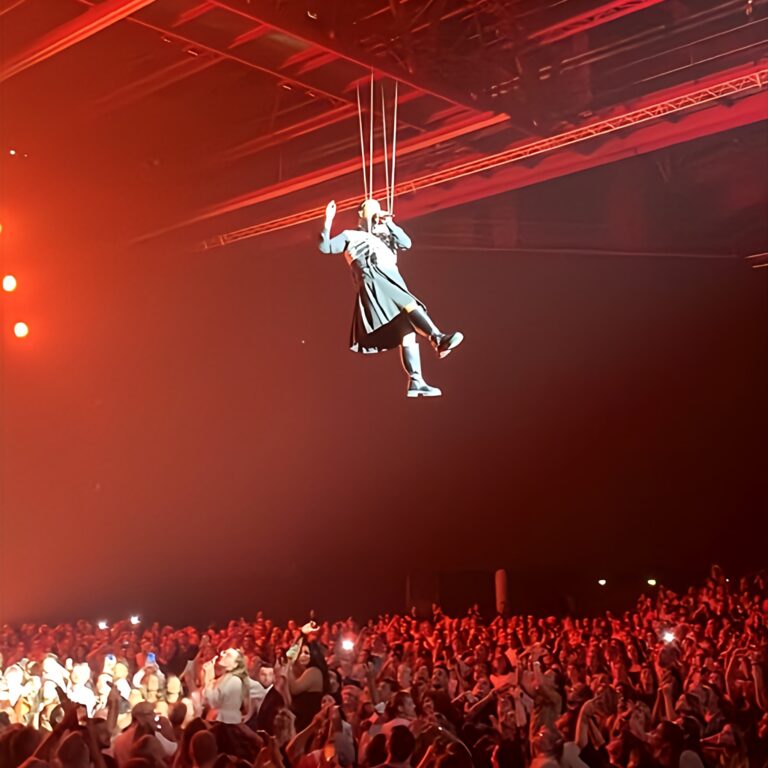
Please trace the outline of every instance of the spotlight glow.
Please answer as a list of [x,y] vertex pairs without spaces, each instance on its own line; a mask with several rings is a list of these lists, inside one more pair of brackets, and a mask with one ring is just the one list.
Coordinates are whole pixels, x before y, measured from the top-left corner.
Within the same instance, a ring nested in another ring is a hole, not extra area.
[[17,281],[15,276],[8,274],[3,277],[2,282],[2,287],[4,291],[8,292],[12,292],[16,289],[17,285]]
[[672,631],[668,630],[663,633],[663,639],[665,643],[670,643],[674,641],[675,639],[675,635]]
[[108,629],[108,622],[105,620],[101,620],[98,622],[98,626],[99,630],[104,630]]
[[140,617],[137,615],[132,615],[130,618],[130,623],[135,626],[139,624],[140,622]]
[[347,638],[343,639],[341,644],[344,651],[349,652],[353,650],[355,645],[354,641],[350,639]]
[[652,578],[650,578],[647,580],[647,584],[650,586],[654,587],[658,584],[657,583],[656,579]]
[[601,586],[606,586],[607,582],[606,579],[599,579],[597,583]]
[[9,155],[14,156],[18,153],[17,152],[15,149],[10,149],[9,151]]
[[28,336],[29,332],[29,328],[27,324],[23,322],[17,322],[14,326],[14,335],[18,338],[24,338]]

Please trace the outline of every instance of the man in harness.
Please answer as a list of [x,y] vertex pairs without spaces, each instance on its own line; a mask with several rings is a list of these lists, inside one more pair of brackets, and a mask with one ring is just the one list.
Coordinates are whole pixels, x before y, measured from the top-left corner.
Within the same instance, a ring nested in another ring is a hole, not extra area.
[[336,211],[335,200],[327,205],[324,224],[319,240],[319,250],[323,253],[343,253],[351,269],[357,292],[357,298],[353,316],[350,345],[352,351],[368,354],[380,352],[399,346],[403,366],[408,376],[407,397],[433,397],[442,395],[441,390],[427,384],[422,375],[419,348],[416,338],[416,333],[427,339],[440,358],[445,357],[463,341],[463,335],[458,332],[442,334],[427,314],[425,305],[409,291],[397,267],[397,250],[410,249],[411,239],[375,199],[365,199],[358,212],[359,220],[358,228],[345,230],[331,238],[330,231]]

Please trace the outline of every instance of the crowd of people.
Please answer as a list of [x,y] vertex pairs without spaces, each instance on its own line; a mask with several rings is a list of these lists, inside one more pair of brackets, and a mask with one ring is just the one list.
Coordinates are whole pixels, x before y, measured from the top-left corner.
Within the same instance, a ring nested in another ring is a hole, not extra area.
[[729,580],[716,565],[703,585],[679,594],[661,586],[640,597],[632,610],[595,618],[498,616],[484,620],[475,608],[459,618],[447,616],[435,605],[431,616],[384,615],[361,626],[352,621],[277,625],[262,615],[203,630],[126,622],[107,627],[80,620],[74,624],[3,626],[0,636],[0,768],[319,768],[326,766],[533,768],[766,768],[768,758],[768,574]]

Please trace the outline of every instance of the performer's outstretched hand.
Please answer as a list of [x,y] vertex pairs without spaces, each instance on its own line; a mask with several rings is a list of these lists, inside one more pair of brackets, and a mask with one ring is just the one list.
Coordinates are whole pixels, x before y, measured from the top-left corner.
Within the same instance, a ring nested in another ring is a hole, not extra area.
[[326,207],[326,211],[325,216],[327,222],[331,222],[335,216],[336,212],[336,204],[334,200],[331,200]]

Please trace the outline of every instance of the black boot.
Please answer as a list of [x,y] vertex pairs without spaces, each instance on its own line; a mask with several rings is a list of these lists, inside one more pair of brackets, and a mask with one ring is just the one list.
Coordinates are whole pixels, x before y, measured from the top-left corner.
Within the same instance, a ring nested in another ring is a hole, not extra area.
[[406,393],[408,398],[419,397],[436,397],[442,394],[441,390],[431,386],[426,383],[421,373],[420,354],[419,348],[417,344],[406,346],[401,345],[401,359],[403,366],[409,378],[408,388]]
[[419,307],[412,311],[405,313],[413,328],[421,335],[428,339],[440,358],[444,358],[463,341],[463,335],[459,332],[455,332],[448,334],[442,334],[432,321],[425,311]]

